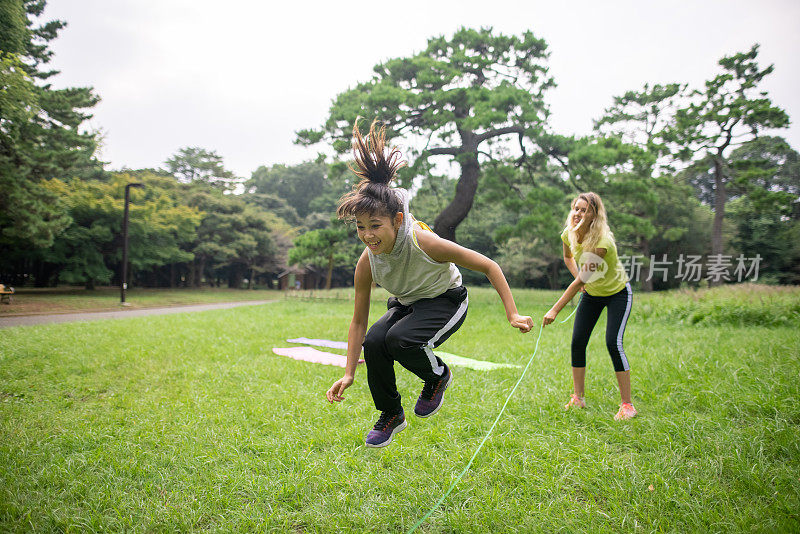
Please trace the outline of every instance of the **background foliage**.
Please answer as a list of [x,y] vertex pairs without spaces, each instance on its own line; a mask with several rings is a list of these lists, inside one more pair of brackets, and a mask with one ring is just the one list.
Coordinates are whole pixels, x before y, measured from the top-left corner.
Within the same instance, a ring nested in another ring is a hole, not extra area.
[[[320,287],[350,284],[358,246],[353,230],[330,218],[339,197],[354,184],[347,166],[350,132],[357,117],[382,119],[394,143],[403,143],[410,166],[401,170],[398,182],[413,191],[412,210],[417,218],[432,224],[436,232],[497,260],[514,286],[560,288],[569,278],[562,265],[560,235],[571,198],[580,191],[594,190],[604,198],[621,255],[639,255],[645,269],[640,284],[645,291],[680,286],[675,261],[681,255],[761,256],[760,281],[794,284],[800,282],[800,161],[796,150],[774,133],[790,120],[759,86],[774,68],[758,65],[758,46],[722,58],[702,88],[679,83],[646,85],[614,98],[587,137],[565,136],[549,128],[546,92],[556,82],[547,71],[548,45],[531,31],[513,37],[487,29],[461,29],[453,35],[431,38],[425,50],[375,65],[373,76],[334,97],[328,118],[318,127],[298,130],[298,144],[326,144],[336,155],[294,164],[261,165],[246,179],[226,170],[223,157],[210,148],[183,146],[158,169],[108,171],[94,155],[101,136],[85,126],[99,97],[90,87],[53,89],[49,45],[66,22],[40,20],[45,1],[0,0],[0,282],[14,285],[117,284],[120,270],[122,195],[125,184],[139,181],[146,187],[133,190],[130,214],[130,284],[157,287],[273,287],[290,266],[314,274]],[[648,276],[648,265],[665,257],[673,261],[667,280]],[[482,276],[464,272],[468,284],[486,283]]]

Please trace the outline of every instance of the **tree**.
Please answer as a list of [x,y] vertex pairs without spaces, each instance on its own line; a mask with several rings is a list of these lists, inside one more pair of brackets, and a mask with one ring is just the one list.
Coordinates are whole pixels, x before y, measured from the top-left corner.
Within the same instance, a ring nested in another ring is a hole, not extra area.
[[[614,97],[614,102],[595,123],[595,130],[603,135],[615,137],[642,150],[641,157],[634,158],[631,170],[611,181],[617,191],[609,192],[615,201],[609,205],[609,211],[619,216],[623,223],[615,232],[635,243],[635,249],[644,256],[644,263],[651,269],[651,240],[657,235],[663,240],[678,240],[689,228],[665,226],[661,209],[687,193],[664,172],[672,172],[670,153],[663,137],[673,123],[675,112],[686,88],[678,84],[653,85],[646,84],[641,91],[629,91],[620,97]],[[642,279],[642,286],[645,291],[653,290],[653,279],[651,270]]]
[[731,151],[738,146],[758,138],[760,132],[766,129],[787,127],[790,119],[783,110],[773,105],[765,92],[759,92],[757,86],[775,68],[771,65],[761,70],[756,61],[759,45],[755,44],[749,51],[724,57],[719,62],[723,72],[705,83],[705,90],[696,90],[691,93],[693,101],[687,106],[677,110],[674,125],[667,133],[666,139],[672,145],[680,160],[695,162],[695,169],[708,169],[706,188],[713,191],[714,218],[711,245],[712,255],[722,254],[724,249],[723,236],[723,223],[728,196],[727,187],[732,177],[726,170]]
[[18,0],[0,0],[0,49],[3,53],[18,54],[23,51],[27,39],[26,30],[27,23],[24,3]]
[[800,199],[800,154],[790,146],[786,140],[780,137],[762,136],[743,144],[732,152],[729,159],[729,172],[734,195],[744,195],[765,197],[770,196],[775,199],[781,198],[789,214],[792,210],[790,205]]
[[[410,57],[392,59],[374,67],[375,75],[372,79],[340,94],[334,100],[329,117],[322,128],[298,131],[298,142],[306,146],[328,140],[340,154],[349,150],[352,127],[358,115],[367,117],[366,126],[375,117],[387,124],[387,138],[403,136],[410,145],[406,152],[412,161],[410,167],[401,171],[400,177],[405,180],[428,173],[431,168],[430,156],[446,156],[461,168],[452,201],[439,213],[434,222],[434,230],[442,237],[455,241],[456,229],[471,210],[481,174],[481,158],[505,157],[510,149],[507,141],[516,137],[522,157],[527,154],[526,141],[538,135],[548,114],[542,95],[553,84],[544,62],[548,56],[546,43],[529,32],[516,36],[495,35],[490,28],[478,30],[461,28],[450,39],[439,37],[429,39],[427,49]],[[424,145],[414,145],[417,139],[423,139]]]
[[502,268],[511,286],[524,287],[528,281],[542,277],[549,261],[541,256],[541,246],[544,240],[538,236],[532,240],[520,237],[511,237],[499,246],[497,261]]
[[670,153],[665,140],[665,134],[673,123],[675,114],[686,89],[685,85],[673,84],[664,85],[656,84],[652,86],[646,83],[641,91],[628,91],[622,96],[613,97],[613,105],[606,109],[600,119],[594,121],[594,130],[602,134],[617,136],[624,142],[637,146],[645,150],[654,157],[650,167],[652,177],[674,169],[667,162],[657,160]]
[[[459,227],[459,243],[498,261],[512,284],[519,286],[531,285],[546,275],[548,279],[552,273],[552,261],[561,259],[559,234],[562,228],[565,199],[564,190],[536,184],[526,170],[516,166],[513,161],[504,162],[496,160],[484,164],[481,178],[472,209]],[[424,221],[430,220],[450,202],[454,194],[452,184],[454,180],[444,176],[430,176],[416,193],[411,203],[411,209],[417,219]],[[488,282],[482,274],[463,269],[462,274],[466,283],[480,285]],[[551,252],[557,248],[558,257]],[[557,212],[553,217],[552,210]]]
[[326,288],[330,290],[334,266],[355,264],[359,253],[357,245],[354,241],[348,228],[337,221],[333,221],[331,226],[306,232],[297,238],[294,242],[294,247],[289,250],[289,264],[294,265],[301,263],[327,267]]
[[621,229],[632,233],[637,231],[649,236],[653,233],[652,223],[647,216],[656,202],[648,182],[643,180],[642,176],[653,162],[653,156],[640,147],[624,142],[620,137],[596,135],[577,138],[554,135],[541,137],[539,142],[545,154],[551,157],[563,170],[563,180],[569,187],[570,194],[574,195],[581,192],[594,191],[606,200],[606,207],[616,232]]
[[[113,173],[109,184],[112,188],[117,208],[116,229],[121,221],[125,185],[132,182],[144,183],[144,189],[131,189],[132,199],[130,205],[129,241],[130,280],[143,285],[158,286],[168,283],[159,283],[154,273],[163,270],[168,272],[166,278],[170,287],[177,287],[178,269],[195,257],[188,249],[205,214],[194,207],[188,206],[184,197],[185,189],[181,184],[177,184],[171,176],[160,175],[148,170]],[[115,261],[120,263],[121,238],[119,233],[115,250]],[[146,273],[150,279],[145,278]]]
[[253,172],[251,178],[245,185],[247,192],[253,194],[270,194],[282,199],[296,211],[298,218],[303,219],[311,213],[310,202],[324,190],[327,171],[327,166],[324,162],[314,161],[308,161],[291,167],[283,164],[277,164],[270,167],[260,166]]
[[66,24],[61,21],[51,21],[35,27],[35,19],[42,14],[45,1],[19,1],[3,0],[0,4],[0,270],[6,271],[11,263],[19,261],[19,249],[48,248],[57,236],[70,225],[65,206],[42,185],[42,180],[69,175],[88,175],[99,170],[100,166],[93,156],[97,141],[97,133],[81,131],[81,125],[91,116],[84,111],[94,106],[98,100],[90,88],[69,88],[57,90],[45,81],[59,72],[43,68],[53,55],[47,45]]
[[66,181],[51,179],[42,184],[66,205],[71,222],[66,230],[56,237],[52,246],[38,253],[43,265],[37,270],[41,275],[36,284],[43,285],[49,282],[82,283],[92,290],[95,284],[108,284],[120,272],[121,252],[121,231],[124,203],[124,189],[126,184],[135,181],[144,183],[146,187],[140,190],[133,190],[130,206],[130,248],[131,280],[134,280],[137,272],[191,260],[193,255],[180,248],[194,235],[202,215],[199,211],[182,204],[181,193],[172,179],[141,173],[135,180],[127,173],[115,173],[108,181],[72,179]]
[[203,182],[223,190],[232,190],[239,181],[231,171],[225,169],[222,157],[215,152],[197,147],[184,147],[165,162],[168,171],[183,183]]
[[[674,177],[664,175],[653,180],[658,202],[658,218],[652,221],[656,230],[649,242],[650,252],[659,262],[665,255],[668,261],[666,281],[659,273],[654,271],[654,266],[650,264],[649,272],[642,271],[641,275],[645,277],[643,284],[648,275],[652,275],[651,284],[655,290],[676,288],[687,284],[698,286],[700,281],[694,279],[694,274],[682,267],[681,259],[688,262],[691,256],[700,257],[707,253],[710,238],[713,215],[709,207],[700,203],[691,193],[691,188],[678,182]],[[626,251],[624,246],[621,254],[634,254],[642,250],[632,247]],[[663,187],[662,184],[667,181],[672,182]]]
[[599,191],[607,181],[609,175],[630,172],[637,165],[641,165],[641,160],[649,156],[640,148],[622,141],[619,137],[595,135],[582,137],[565,136],[549,134],[540,137],[537,141],[543,152],[561,167],[563,179],[574,192],[591,191]]
[[291,225],[298,225],[301,221],[296,210],[284,199],[274,194],[262,193],[246,193],[241,196],[244,201],[261,210],[273,213]]
[[516,168],[510,165],[494,165],[488,170],[485,182],[486,190],[484,201],[502,206],[506,221],[495,226],[493,234],[497,247],[497,261],[518,285],[555,289],[559,287],[559,272],[562,267],[562,247],[560,237],[572,190],[571,185],[563,176],[563,170],[552,164],[539,165],[533,173],[531,168]]
[[[107,258],[116,252],[114,244],[115,230],[119,231],[121,216],[120,202],[115,203],[109,186],[95,182],[85,182],[73,179],[69,183],[56,179],[45,182],[44,186],[59,196],[68,207],[71,223],[54,241],[52,246],[42,252],[43,261],[51,266],[47,271],[55,273],[57,281],[72,284],[85,284],[86,289],[94,289],[96,284],[108,284],[113,276],[113,271],[107,263]],[[40,283],[46,280],[36,280]]]
[[60,72],[55,70],[45,70],[45,66],[51,59],[53,54],[48,45],[66,25],[65,21],[54,20],[35,27],[35,20],[44,12],[46,0],[26,0],[24,4],[27,15],[25,49],[22,57],[26,72],[35,83],[38,111],[32,119],[23,125],[16,155],[19,177],[35,179],[44,179],[67,175],[89,176],[101,170],[101,164],[93,157],[98,141],[98,132],[84,130],[81,126],[92,116],[88,111],[101,100],[89,87],[55,89],[46,81]]
[[187,192],[189,205],[205,213],[193,241],[188,248],[195,255],[189,276],[190,285],[200,286],[202,276],[210,274],[217,280],[227,278],[228,286],[234,288],[240,287],[245,276],[251,280],[268,265],[273,264],[276,251],[273,235],[274,228],[279,222],[278,218],[248,204],[240,196],[224,195],[221,191],[194,184]]
[[737,252],[748,258],[760,257],[759,270],[759,280],[775,283],[797,283],[797,264],[800,259],[800,246],[792,239],[799,222],[788,218],[782,219],[778,212],[765,210],[763,206],[758,206],[747,195],[729,201],[729,213],[736,230],[732,240]]
[[733,242],[737,252],[749,257],[761,256],[760,275],[765,280],[782,283],[797,283],[799,270],[797,265],[800,260],[800,247],[794,238],[800,225],[800,156],[783,138],[765,136],[752,140],[731,152],[727,170],[730,175],[729,191],[733,192],[729,210],[736,228]]

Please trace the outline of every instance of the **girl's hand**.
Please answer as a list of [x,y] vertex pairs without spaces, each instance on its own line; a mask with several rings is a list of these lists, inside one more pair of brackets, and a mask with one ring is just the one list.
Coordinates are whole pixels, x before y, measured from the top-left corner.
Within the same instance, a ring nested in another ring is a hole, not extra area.
[[532,329],[533,325],[533,319],[529,316],[522,316],[518,314],[514,314],[509,321],[512,326],[519,329],[523,333],[527,333]]
[[558,314],[552,307],[545,315],[543,318],[543,325],[545,326],[554,322]]
[[327,391],[326,395],[329,402],[333,403],[334,401],[341,402],[344,398],[343,393],[346,389],[352,385],[354,378],[352,377],[344,376],[344,377],[335,382],[331,388]]

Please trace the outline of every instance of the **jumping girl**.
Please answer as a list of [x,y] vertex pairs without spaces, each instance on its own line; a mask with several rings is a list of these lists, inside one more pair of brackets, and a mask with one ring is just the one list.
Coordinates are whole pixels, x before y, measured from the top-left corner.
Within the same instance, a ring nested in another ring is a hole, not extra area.
[[614,237],[608,226],[606,213],[602,200],[596,193],[581,193],[571,202],[571,209],[561,236],[563,244],[563,260],[575,279],[561,297],[543,318],[543,325],[551,324],[563,308],[579,291],[583,291],[574,321],[571,351],[573,386],[574,392],[565,408],[585,408],[584,391],[586,348],[593,329],[603,309],[607,308],[606,344],[617,376],[622,404],[614,420],[630,419],[638,413],[631,403],[630,382],[630,369],[623,345],[623,336],[632,305],[632,290],[626,274],[618,258]]
[[[367,447],[383,447],[391,442],[394,434],[404,429],[407,425],[395,379],[394,364],[395,360],[423,380],[425,384],[413,410],[418,417],[430,417],[441,408],[445,390],[453,381],[451,370],[432,350],[451,336],[464,323],[468,305],[468,294],[456,265],[484,273],[498,292],[511,325],[524,333],[534,326],[531,317],[519,315],[508,284],[500,268],[495,262],[481,254],[439,237],[409,213],[407,191],[389,187],[398,169],[404,165],[399,150],[395,146],[385,154],[385,127],[376,130],[376,120],[372,124],[366,141],[361,134],[356,121],[353,130],[355,168],[350,169],[362,180],[338,202],[337,216],[341,219],[355,219],[358,237],[366,246],[357,263],[355,271],[355,308],[349,331],[345,374],[326,392],[329,402],[342,401],[344,391],[353,384],[358,359],[363,345],[368,384],[376,409],[382,413],[366,438]],[[371,288],[374,281],[395,296],[388,299],[387,312],[367,330]]]

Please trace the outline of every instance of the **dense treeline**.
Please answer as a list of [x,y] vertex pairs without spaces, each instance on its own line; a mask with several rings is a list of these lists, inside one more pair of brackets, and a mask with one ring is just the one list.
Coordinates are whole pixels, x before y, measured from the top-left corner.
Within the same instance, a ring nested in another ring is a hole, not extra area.
[[[356,117],[381,118],[410,161],[399,181],[416,192],[411,207],[418,219],[432,222],[436,232],[499,260],[513,285],[559,287],[569,274],[562,268],[560,235],[572,195],[593,189],[605,199],[612,227],[629,270],[645,289],[752,279],[777,283],[800,283],[800,165],[797,152],[771,131],[788,125],[789,119],[757,86],[773,69],[757,66],[758,47],[721,59],[719,73],[697,90],[680,84],[646,86],[616,98],[596,121],[592,136],[568,137],[550,131],[545,95],[554,82],[546,72],[547,44],[528,32],[517,38],[463,28],[450,38],[432,38],[424,52],[376,65],[374,78],[336,96],[325,125],[298,132],[298,144],[329,143],[344,159],[258,167],[247,180],[236,177],[213,150],[185,146],[157,169],[107,171],[95,156],[98,134],[82,128],[98,98],[91,88],[53,89],[47,80],[57,72],[45,69],[52,54],[47,45],[65,24],[57,20],[37,26],[45,1],[0,1],[3,22],[0,51],[0,282],[20,285],[103,284],[119,283],[123,192],[127,183],[142,183],[145,187],[131,190],[129,284],[161,287],[213,285],[274,287],[280,274],[306,274],[306,283],[348,285],[359,249],[353,230],[331,218],[338,197],[353,184],[346,163],[349,132]],[[441,175],[439,162],[456,164],[458,176]]]

